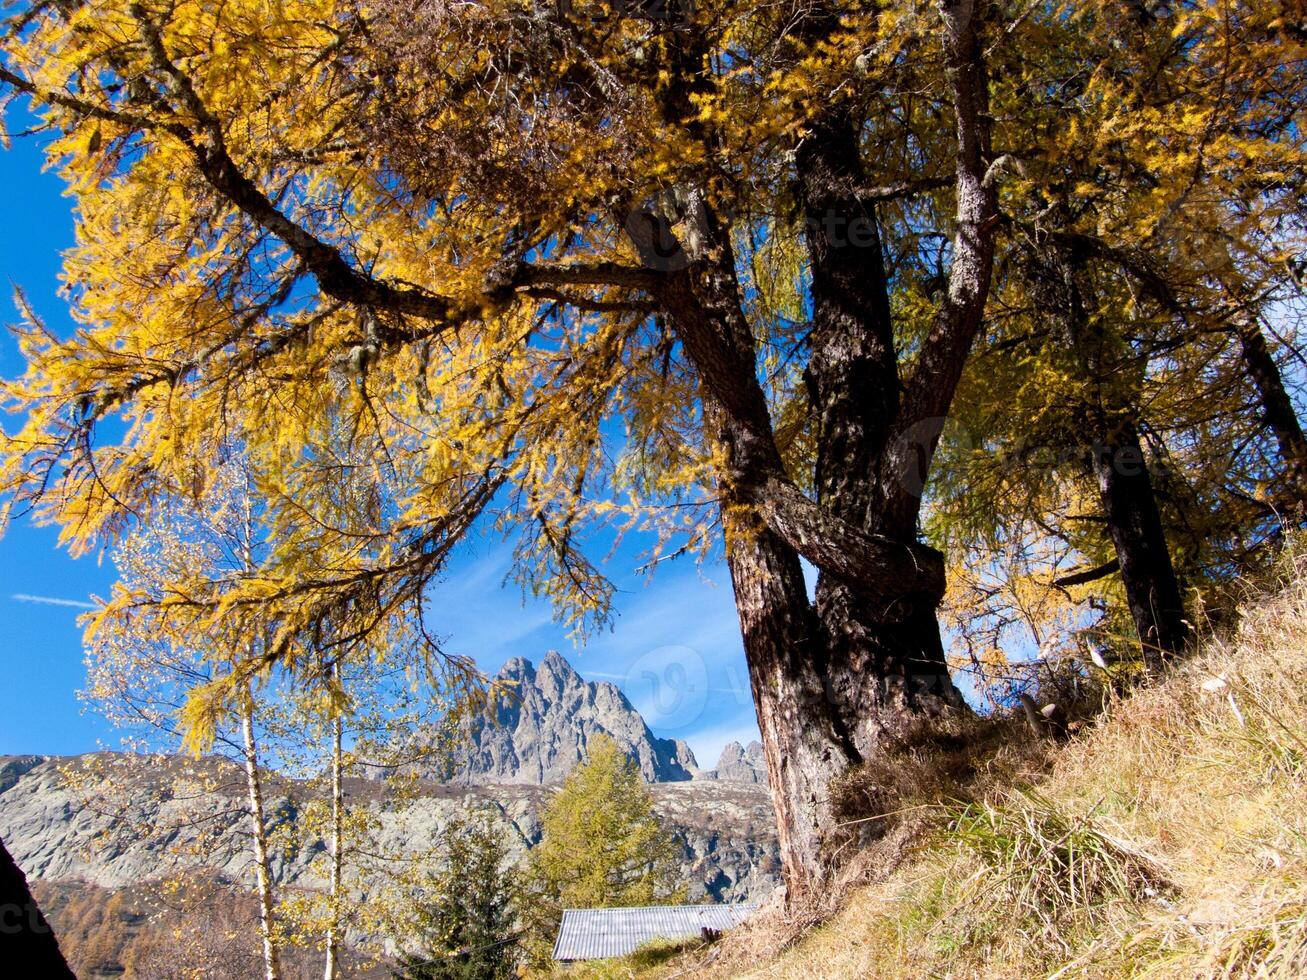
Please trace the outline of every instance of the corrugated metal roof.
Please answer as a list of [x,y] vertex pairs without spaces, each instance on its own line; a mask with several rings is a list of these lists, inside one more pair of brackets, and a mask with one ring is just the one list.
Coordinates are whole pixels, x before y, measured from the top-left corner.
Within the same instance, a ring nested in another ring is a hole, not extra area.
[[564,910],[553,954],[555,960],[569,961],[607,958],[626,955],[655,939],[677,940],[698,937],[704,928],[722,932],[742,923],[759,906],[751,904],[730,905],[666,906]]

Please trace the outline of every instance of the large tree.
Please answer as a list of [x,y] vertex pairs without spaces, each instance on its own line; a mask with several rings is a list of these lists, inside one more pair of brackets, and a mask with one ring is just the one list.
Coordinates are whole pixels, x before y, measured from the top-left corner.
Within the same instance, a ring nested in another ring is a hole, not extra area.
[[[1189,632],[1182,594],[1210,617],[1230,608],[1228,582],[1274,553],[1263,546],[1302,518],[1302,430],[1294,408],[1298,330],[1303,295],[1294,253],[1301,245],[1302,199],[1289,175],[1301,158],[1302,50],[1284,42],[1275,10],[1245,4],[1159,7],[1095,4],[1044,24],[1046,43],[1025,52],[1026,71],[1044,84],[1027,115],[1033,136],[1048,139],[1056,149],[1026,158],[1007,190],[998,262],[1006,270],[991,302],[990,330],[967,370],[954,410],[962,438],[944,454],[942,492],[935,497],[931,530],[947,544],[971,597],[952,604],[969,619],[955,625],[974,639],[1029,618],[1019,607],[1047,612],[1049,597],[1096,637],[1156,669],[1184,649]],[[1033,629],[1036,644],[1054,640],[1046,623]],[[1100,69],[1084,71],[1091,50]]]
[[[1025,53],[1078,17],[1073,8],[946,0],[937,7],[841,0],[779,6],[729,0],[651,4],[309,0],[216,6],[194,0],[36,1],[10,18],[0,81],[32,98],[57,136],[50,147],[78,199],[78,242],[66,266],[79,332],[59,339],[33,322],[21,339],[30,371],[6,390],[27,423],[6,442],[2,489],[62,526],[75,549],[112,535],[169,488],[201,480],[220,438],[238,437],[273,495],[281,542],[265,570],[187,608],[186,613],[279,622],[268,656],[288,656],[318,621],[359,636],[420,605],[422,589],[471,525],[492,522],[516,540],[516,572],[581,631],[607,615],[610,586],[585,549],[587,529],[602,521],[656,530],[661,556],[722,546],[731,573],[772,787],[790,898],[805,896],[828,876],[841,821],[833,785],[852,768],[888,757],[963,710],[947,672],[935,610],[944,591],[944,559],[920,539],[923,493],[945,417],[983,321],[1000,229],[999,190],[1027,159],[1075,145],[1032,141],[1031,110],[1063,81]],[[324,450],[343,425],[393,492],[367,528],[322,520]],[[1220,24],[1193,24],[1183,46],[1194,58],[1222,42]],[[1157,207],[1191,174],[1163,170]],[[1091,72],[1101,58],[1093,45],[1069,50]],[[802,558],[818,570],[815,603],[805,589]]]

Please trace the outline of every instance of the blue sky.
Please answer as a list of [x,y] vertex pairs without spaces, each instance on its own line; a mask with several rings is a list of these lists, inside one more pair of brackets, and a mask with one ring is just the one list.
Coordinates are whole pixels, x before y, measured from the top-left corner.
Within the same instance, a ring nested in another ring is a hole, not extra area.
[[[712,766],[726,741],[756,738],[756,724],[727,572],[720,562],[698,567],[688,559],[662,565],[651,583],[637,569],[642,542],[631,539],[605,565],[619,589],[614,626],[578,649],[551,620],[547,604],[522,598],[515,585],[502,586],[509,567],[509,549],[494,538],[471,541],[430,596],[431,618],[450,652],[472,655],[489,672],[516,654],[537,661],[551,648],[560,651],[587,679],[611,681],[621,687],[659,736],[686,738],[704,767]],[[76,753],[117,744],[118,735],[97,716],[83,710],[75,695],[84,678],[78,604],[107,593],[114,574],[109,562],[90,557],[75,561],[56,547],[57,531],[16,521],[0,540],[0,753]],[[57,294],[60,252],[73,242],[71,204],[57,175],[41,172],[42,156],[37,141],[18,138],[10,151],[0,151],[0,276],[22,287],[37,310],[58,333],[72,329],[63,302]],[[13,378],[23,367],[12,335],[0,335],[0,377]],[[5,296],[0,316],[6,324],[17,318]],[[0,422],[10,432],[18,420],[9,415]]]

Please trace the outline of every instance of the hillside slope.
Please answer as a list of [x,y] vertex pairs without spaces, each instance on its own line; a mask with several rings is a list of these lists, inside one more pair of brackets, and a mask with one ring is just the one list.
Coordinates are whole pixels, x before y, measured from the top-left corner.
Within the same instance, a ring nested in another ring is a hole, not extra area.
[[653,955],[594,968],[595,975],[787,978],[1050,977],[1298,977],[1307,975],[1307,583],[1301,563],[1284,592],[1246,605],[1241,626],[1229,641],[1213,641],[1163,682],[1112,702],[1102,719],[1069,743],[1049,749],[1044,763],[1025,746],[1000,747],[970,800],[925,803],[855,864],[859,876],[836,915],[807,933],[772,912],[713,947],[687,950],[669,960]]

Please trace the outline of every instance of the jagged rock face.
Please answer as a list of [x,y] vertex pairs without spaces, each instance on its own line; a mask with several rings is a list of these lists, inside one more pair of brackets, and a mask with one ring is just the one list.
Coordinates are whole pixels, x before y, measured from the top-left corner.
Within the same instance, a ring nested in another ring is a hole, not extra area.
[[702,774],[702,778],[767,785],[768,779],[762,744],[755,740],[742,747],[739,742],[732,741],[725,746],[714,769]]
[[[245,827],[243,773],[226,762],[99,753],[83,757],[0,757],[0,836],[30,879],[81,881],[114,891],[200,867],[248,889],[254,884]],[[769,796],[763,787],[737,782],[682,782],[652,785],[656,811],[684,845],[681,874],[691,901],[757,901],[765,899],[779,881],[779,853]],[[513,860],[521,860],[541,838],[540,813],[553,788],[522,784],[458,786],[424,783],[413,799],[387,800],[376,781],[348,780],[347,796],[371,809],[377,818],[377,843],[382,851],[419,851],[436,841],[441,829],[453,819],[490,808],[502,828]],[[309,837],[290,853],[275,848],[271,856],[274,876],[282,886],[321,888],[326,877],[326,842]],[[268,775],[265,801],[276,822],[295,825],[306,801],[304,786]],[[80,787],[67,773],[95,766],[101,781]]]
[[43,761],[45,757],[32,755],[12,756],[0,757],[0,794],[16,784],[17,780]]
[[465,723],[466,744],[457,747],[447,767],[423,775],[462,785],[495,784],[547,784],[561,781],[586,755],[588,742],[598,734],[608,734],[638,765],[646,782],[673,782],[690,780],[698,773],[697,762],[685,741],[656,738],[633,706],[615,685],[605,682],[587,682],[557,652],[548,653],[538,667],[520,656],[507,662],[495,678],[509,691],[495,698]]

